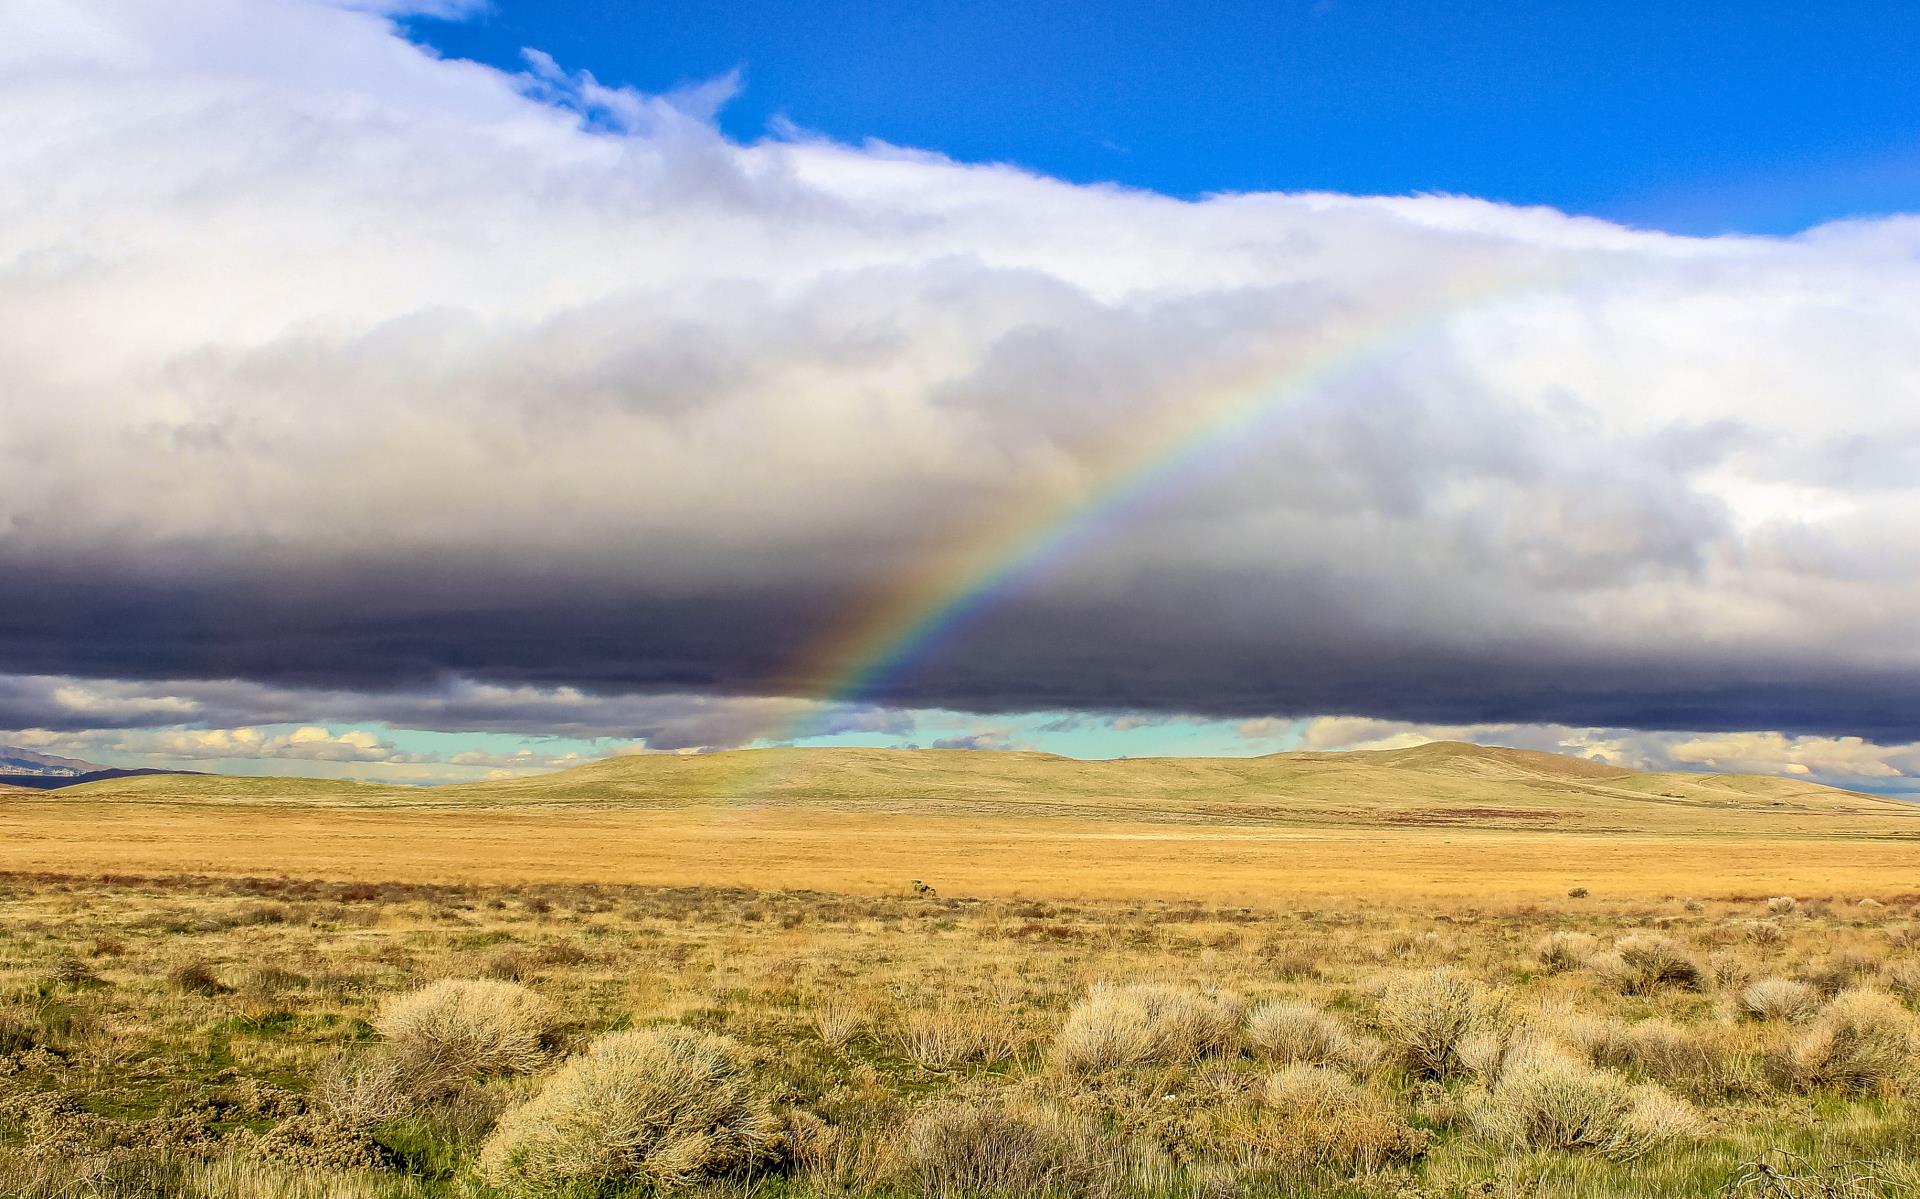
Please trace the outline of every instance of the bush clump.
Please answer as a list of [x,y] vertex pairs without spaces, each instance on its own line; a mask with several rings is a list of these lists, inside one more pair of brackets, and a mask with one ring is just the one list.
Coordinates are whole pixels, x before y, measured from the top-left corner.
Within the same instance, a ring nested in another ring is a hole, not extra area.
[[1586,1151],[1621,1160],[1636,1157],[1657,1147],[1700,1131],[1701,1121],[1691,1107],[1651,1082],[1635,1086],[1616,1074],[1594,1068],[1551,1045],[1534,1043],[1512,1056],[1483,1100],[1470,1108],[1476,1129],[1489,1139],[1524,1148]]
[[744,1170],[771,1158],[779,1145],[781,1126],[729,1040],[677,1028],[654,1028],[606,1034],[557,1069],[533,1097],[506,1112],[483,1144],[479,1156],[480,1175],[494,1186],[543,1190],[637,1182],[663,1188]]
[[1312,1002],[1301,1000],[1273,1000],[1258,1005],[1248,1014],[1246,1030],[1248,1044],[1255,1054],[1282,1064],[1306,1064],[1364,1070],[1379,1056],[1378,1046],[1353,1035],[1339,1020]]
[[1743,989],[1739,996],[1740,1010],[1757,1021],[1798,1022],[1809,1018],[1819,1009],[1820,999],[1817,989],[1803,982],[1772,976],[1756,980]]
[[1458,1073],[1461,1067],[1460,1049],[1463,1042],[1492,1023],[1497,1006],[1485,988],[1470,977],[1450,967],[1438,967],[1431,970],[1402,975],[1387,985],[1377,1008],[1377,1027],[1402,1065],[1421,1078],[1443,1079]]
[[535,992],[518,984],[500,981],[444,979],[384,1002],[372,1025],[387,1041],[396,1057],[423,1079],[530,1072],[545,1061],[545,1041],[557,1024],[552,1005]]
[[1030,1196],[1072,1196],[1100,1190],[1111,1171],[1097,1128],[1050,1106],[1014,1102],[988,1103],[950,1100],[927,1106],[908,1123],[902,1147],[905,1168],[921,1194],[978,1196],[990,1199],[1026,1199]]
[[936,1009],[909,1013],[900,1022],[899,1039],[903,1052],[926,1069],[943,1070],[971,1064],[993,1064],[1011,1058],[1021,1048],[1022,1038],[1018,1026],[1004,1013],[996,1010]]
[[1331,1170],[1347,1173],[1374,1170],[1414,1160],[1426,1149],[1431,1135],[1413,1128],[1398,1110],[1381,1095],[1332,1069],[1297,1063],[1280,1069],[1268,1079],[1259,1110],[1230,1120],[1224,1131],[1231,1149],[1257,1166],[1292,1173],[1308,1169]]
[[222,983],[214,966],[209,962],[199,959],[189,959],[177,962],[168,970],[167,979],[174,987],[183,992],[205,996],[213,996],[227,993],[230,989]]
[[1913,1066],[1914,1040],[1912,1018],[1894,997],[1880,991],[1856,990],[1841,993],[1828,1003],[1810,1028],[1788,1048],[1784,1064],[1790,1082],[1802,1089],[1829,1087],[1856,1094],[1888,1090],[1907,1076]]
[[1620,938],[1609,953],[1595,958],[1591,964],[1603,980],[1625,995],[1648,995],[1664,987],[1696,991],[1704,989],[1708,975],[1706,969],[1673,938],[1656,933],[1636,933]]
[[1147,1064],[1173,1064],[1229,1048],[1236,1039],[1243,1005],[1237,996],[1202,991],[1194,987],[1149,983],[1122,985],[1098,984],[1071,1010],[1056,1043],[1056,1058],[1065,1069],[1092,1071]]
[[1568,931],[1555,931],[1542,938],[1536,945],[1535,953],[1544,969],[1555,973],[1571,971],[1585,966],[1597,949],[1597,939],[1588,934]]

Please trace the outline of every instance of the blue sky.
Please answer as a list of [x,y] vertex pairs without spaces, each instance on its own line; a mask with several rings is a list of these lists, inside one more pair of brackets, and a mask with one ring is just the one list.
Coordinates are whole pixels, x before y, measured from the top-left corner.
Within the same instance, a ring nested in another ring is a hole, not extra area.
[[976,161],[1008,161],[1079,182],[1110,180],[1184,196],[1227,190],[1328,190],[1352,193],[1448,192],[1562,209],[1680,233],[1787,232],[1844,216],[1912,210],[1920,196],[1920,5],[1906,2],[1513,3],[1484,0],[1279,0],[1192,5],[931,0],[920,4],[614,3],[603,0],[497,0],[477,19],[413,22],[413,36],[447,54],[512,67],[523,47],[536,47],[606,83],[655,92],[741,70],[744,89],[719,117],[729,134],[752,140],[781,119],[844,141],[874,138]]

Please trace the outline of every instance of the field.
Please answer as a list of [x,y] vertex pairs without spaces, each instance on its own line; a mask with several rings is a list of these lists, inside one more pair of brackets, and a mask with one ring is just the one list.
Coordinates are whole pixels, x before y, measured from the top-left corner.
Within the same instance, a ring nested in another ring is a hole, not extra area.
[[1431,745],[1391,754],[1083,764],[1031,755],[854,752],[622,759],[551,777],[420,791],[323,783],[150,776],[0,800],[0,1195],[469,1196],[701,1193],[732,1196],[1368,1196],[1911,1195],[1919,1185],[1920,825],[1906,806],[1786,780],[1630,773],[1543,755]]

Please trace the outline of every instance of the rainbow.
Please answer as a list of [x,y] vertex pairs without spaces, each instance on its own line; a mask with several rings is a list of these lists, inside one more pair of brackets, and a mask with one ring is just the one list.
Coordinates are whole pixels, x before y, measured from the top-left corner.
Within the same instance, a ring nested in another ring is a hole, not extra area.
[[[1347,333],[1288,347],[1285,364],[1262,385],[1203,392],[1196,401],[1169,405],[1148,421],[1124,430],[1092,457],[1091,483],[1048,505],[1011,505],[952,540],[812,648],[793,675],[795,690],[825,704],[858,703],[882,690],[889,679],[943,645],[996,606],[1161,495],[1202,472],[1222,450],[1257,439],[1262,425],[1295,401],[1343,375],[1439,331],[1463,312],[1566,280],[1562,272],[1470,277],[1439,295],[1399,307],[1388,318]],[[814,717],[810,713],[761,741],[776,744],[803,736]]]

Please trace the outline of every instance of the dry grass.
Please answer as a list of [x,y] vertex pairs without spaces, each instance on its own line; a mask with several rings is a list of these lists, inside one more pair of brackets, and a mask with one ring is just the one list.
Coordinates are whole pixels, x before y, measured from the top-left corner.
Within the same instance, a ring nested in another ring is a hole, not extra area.
[[1309,1000],[1270,1000],[1255,1007],[1247,1016],[1246,1035],[1250,1049],[1258,1056],[1280,1064],[1302,1064],[1365,1071],[1379,1059],[1381,1051],[1377,1044],[1352,1034],[1342,1022]]
[[1177,1064],[1226,1049],[1237,1040],[1243,1006],[1237,996],[1166,983],[1104,984],[1098,984],[1070,1011],[1055,1046],[1055,1059],[1067,1070],[1102,1070],[1150,1064]]
[[943,1008],[910,1012],[901,1018],[898,1036],[904,1052],[919,1065],[930,1070],[947,1070],[966,1065],[993,1065],[1008,1060],[1023,1046],[1020,1028],[1002,1012],[991,1009]]
[[1799,1022],[1808,1019],[1820,1008],[1819,990],[1810,984],[1796,980],[1770,976],[1753,981],[1740,991],[1739,1002],[1741,1009],[1756,1020],[1769,1021]]
[[985,1199],[1043,1199],[1050,1196],[1080,1196],[1111,1190],[1117,1167],[1096,1126],[1052,1106],[1015,1102],[983,1103],[952,1099],[930,1105],[910,1119],[903,1138],[904,1180],[922,1196],[976,1196]]
[[1632,1085],[1616,1074],[1592,1067],[1551,1046],[1534,1044],[1507,1062],[1487,1095],[1473,1107],[1475,1124],[1490,1139],[1528,1148],[1594,1152],[1616,1159],[1636,1158],[1672,1141],[1702,1132],[1704,1123],[1687,1105],[1653,1084]]
[[1389,982],[1378,1003],[1376,1023],[1389,1048],[1407,1069],[1422,1078],[1445,1079],[1458,1073],[1462,1065],[1460,1048],[1471,1036],[1488,1028],[1497,1016],[1496,1003],[1485,987],[1468,975],[1448,966],[1404,975]]
[[474,1074],[526,1073],[539,1067],[545,1059],[544,1041],[553,1030],[557,1018],[550,1004],[530,988],[513,983],[489,980],[444,979],[385,1002],[372,1023],[402,1063],[421,1080],[436,1080]]
[[635,1181],[666,1187],[747,1170],[770,1161],[779,1143],[779,1124],[765,1098],[759,1093],[737,1048],[725,1039],[670,1029],[610,1033],[558,1068],[533,1097],[504,1114],[479,1151],[478,1172],[496,1185],[546,1189]]
[[[1376,893],[1311,899],[1332,878],[1382,878],[1378,862],[1337,863],[1360,842],[1280,838],[1239,826],[1132,825],[1141,839],[1099,840],[1100,862],[1176,852],[1207,869],[1177,896],[1089,900],[1056,823],[1028,821],[1025,839],[1006,831],[938,847],[955,868],[998,880],[979,894],[918,863],[883,888],[746,888],[195,877],[0,876],[0,1194],[211,1199],[216,1195],[501,1199],[539,1193],[645,1195],[662,1179],[708,1199],[876,1199],[1022,1193],[1173,1199],[1233,1195],[1404,1199],[1506,1194],[1552,1199],[1744,1195],[1753,1162],[1791,1160],[1794,1179],[1869,1179],[1840,1194],[1909,1195],[1920,1164],[1910,984],[1920,980],[1919,897],[1886,886],[1872,908],[1766,872],[1803,865],[1779,846],[1721,869],[1759,871],[1752,885],[1696,878],[1659,890],[1668,857],[1623,886],[1589,855],[1573,877],[1538,835],[1413,827],[1357,850],[1427,843],[1438,884],[1397,878]],[[518,1068],[416,1069],[387,1017],[414,996],[498,985],[548,1006]],[[710,834],[813,885],[855,868],[778,822],[742,809]],[[1505,851],[1525,842],[1539,884],[1504,890]],[[721,1049],[621,1056],[595,1047],[634,1038]],[[1620,987],[1591,958],[1635,958],[1652,982]],[[1776,998],[1748,1003],[1752,992],[1836,994],[1808,1016]],[[1248,874],[1254,845],[1275,861],[1308,861],[1318,877],[1280,879],[1271,860]],[[551,832],[498,811],[538,858]],[[218,987],[182,987],[168,974],[196,962]],[[1829,857],[1827,888],[1871,889]],[[1221,878],[1280,882],[1243,902]],[[1767,897],[1796,893],[1792,915],[1766,917]],[[552,809],[557,823],[631,817]],[[940,896],[907,895],[904,880],[926,875]],[[1173,878],[1133,875],[1127,887],[1175,889]],[[918,837],[947,826],[889,815]],[[1704,840],[1687,854],[1728,854],[1727,842]]]
[[1911,1076],[1915,1068],[1914,1022],[1910,1014],[1891,996],[1879,991],[1847,991],[1829,1002],[1810,1028],[1792,1044],[1786,1059],[1791,1078],[1803,1088],[1828,1087],[1856,1094],[1891,1090]]
[[1294,1176],[1304,1171],[1334,1171],[1341,1175],[1414,1161],[1430,1143],[1429,1135],[1415,1129],[1389,1098],[1332,1070],[1298,1063],[1273,1073],[1262,1090],[1259,1110],[1230,1122],[1228,1134],[1246,1165]]
[[1641,775],[1547,755],[1442,745],[1386,753],[1084,763],[1034,754],[859,750],[629,756],[543,778],[425,790],[299,780],[151,776],[6,801],[0,870],[173,874],[179,871],[450,883],[607,882],[895,893],[922,877],[943,894],[1006,898],[1190,898],[1278,905],[1297,899],[1357,896],[1549,901],[1575,890],[1598,899],[1819,893],[1844,878],[1854,894],[1895,895],[1909,890],[1920,808],[1786,780],[1696,775]]

